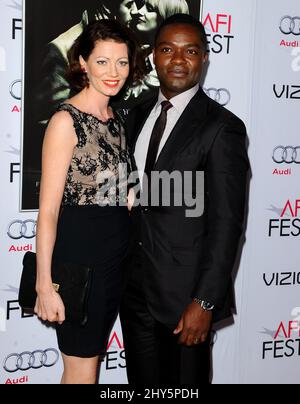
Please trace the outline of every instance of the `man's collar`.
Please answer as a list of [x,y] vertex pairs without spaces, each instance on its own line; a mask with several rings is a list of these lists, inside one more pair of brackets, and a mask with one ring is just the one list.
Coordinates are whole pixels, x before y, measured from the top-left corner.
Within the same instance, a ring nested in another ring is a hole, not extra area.
[[157,109],[160,108],[161,102],[166,100],[171,102],[176,111],[181,114],[184,110],[190,101],[195,95],[198,91],[199,89],[199,84],[196,84],[195,86],[188,90],[168,100],[162,93],[160,89],[159,92],[157,103],[156,103],[154,111],[157,112]]

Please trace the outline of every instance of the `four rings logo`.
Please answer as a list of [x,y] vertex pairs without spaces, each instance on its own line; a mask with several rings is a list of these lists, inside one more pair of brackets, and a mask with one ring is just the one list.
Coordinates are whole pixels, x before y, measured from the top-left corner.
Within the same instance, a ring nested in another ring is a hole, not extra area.
[[207,95],[215,101],[219,103],[220,105],[225,106],[231,101],[231,95],[228,89],[222,88],[217,89],[215,88],[203,88],[203,89],[206,94]]
[[279,29],[283,34],[288,35],[292,34],[295,35],[300,35],[300,18],[299,16],[293,17],[289,16],[285,16],[281,18],[280,23]]
[[11,239],[18,240],[22,238],[29,239],[30,239],[34,238],[36,234],[36,221],[31,219],[27,220],[23,220],[25,221],[17,220],[16,220],[10,223],[8,229],[7,234]]
[[26,371],[30,369],[39,369],[43,367],[52,367],[58,362],[59,358],[59,354],[57,350],[52,348],[44,350],[36,350],[32,352],[26,351],[19,354],[17,353],[13,353],[7,356],[4,361],[3,367],[7,372],[12,373],[19,371]]
[[278,146],[274,149],[272,158],[275,163],[280,164],[284,163],[289,164],[295,163],[296,164],[300,164],[300,146],[293,147],[293,146]]

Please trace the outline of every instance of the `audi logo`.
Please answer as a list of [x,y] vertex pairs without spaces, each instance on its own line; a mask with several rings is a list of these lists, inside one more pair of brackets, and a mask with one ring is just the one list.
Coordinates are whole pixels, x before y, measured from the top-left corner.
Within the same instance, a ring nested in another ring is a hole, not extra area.
[[[17,100],[21,100],[21,81],[22,80],[18,79],[12,82],[9,89],[10,94],[13,98]],[[19,88],[17,88],[17,92],[15,88],[19,83]]]
[[280,164],[284,163],[289,164],[295,163],[296,164],[300,164],[300,146],[293,147],[293,146],[278,146],[274,149],[272,158],[274,162]]
[[280,25],[279,27],[281,32],[286,35],[294,34],[295,35],[300,35],[300,18],[299,16],[295,17],[288,16],[284,16],[280,21]]
[[205,88],[203,89],[206,94],[207,95],[215,101],[219,103],[220,105],[225,106],[231,101],[231,95],[228,89],[222,88],[217,89],[215,88]]
[[36,235],[36,221],[31,219],[23,221],[20,220],[16,220],[10,223],[8,229],[7,234],[11,239],[18,240],[22,238],[29,239],[33,239]]
[[59,355],[58,350],[51,348],[44,350],[36,350],[32,352],[26,351],[19,354],[17,353],[13,353],[7,356],[4,361],[3,367],[7,372],[12,373],[19,371],[26,371],[30,369],[39,369],[43,367],[47,367],[46,368],[54,366],[59,360]]

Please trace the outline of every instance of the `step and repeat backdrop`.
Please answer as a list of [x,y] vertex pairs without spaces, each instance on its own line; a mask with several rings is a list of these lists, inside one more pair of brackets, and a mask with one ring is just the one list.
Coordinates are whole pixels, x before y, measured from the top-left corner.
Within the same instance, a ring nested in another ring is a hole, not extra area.
[[[248,129],[251,175],[247,228],[241,256],[236,265],[235,278],[237,311],[233,323],[215,326],[212,339],[213,361],[213,383],[300,383],[300,289],[299,248],[300,224],[300,147],[299,138],[300,116],[300,12],[298,0],[242,0],[204,0],[202,13],[200,0],[167,0],[162,3],[168,13],[180,4],[181,10],[198,16],[205,26],[210,45],[210,60],[203,85],[207,94],[243,119]],[[18,289],[23,256],[26,251],[35,251],[35,239],[40,166],[40,149],[45,125],[56,103],[68,97],[68,88],[59,74],[65,63],[64,50],[58,37],[70,40],[78,28],[93,15],[93,10],[112,13],[130,26],[130,13],[125,14],[127,0],[109,1],[110,8],[106,6],[107,1],[86,0],[66,1],[63,7],[55,2],[38,11],[39,0],[0,0],[0,155],[1,187],[0,210],[0,384],[37,384],[59,383],[62,371],[62,364],[54,330],[21,310],[18,304]],[[101,366],[100,383],[127,383],[125,355],[121,327],[118,320],[111,334],[107,355]],[[125,101],[129,106],[147,96],[146,88],[158,84],[153,70],[143,88],[136,92],[129,92]],[[149,63],[151,63],[151,29],[140,33],[143,45],[149,48]],[[56,59],[58,68],[46,77],[44,73],[50,67],[53,54]],[[29,48],[33,51],[30,60],[26,52]],[[146,0],[139,5],[148,6]],[[22,40],[26,31],[24,46]]]

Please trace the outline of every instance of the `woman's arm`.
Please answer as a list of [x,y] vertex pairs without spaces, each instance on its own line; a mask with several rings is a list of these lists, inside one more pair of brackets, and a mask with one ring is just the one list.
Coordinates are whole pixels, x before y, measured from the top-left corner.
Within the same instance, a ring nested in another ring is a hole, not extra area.
[[67,111],[60,111],[54,115],[50,121],[46,131],[43,145],[42,158],[42,173],[39,212],[37,226],[37,277],[36,288],[38,296],[35,309],[38,316],[44,320],[64,322],[64,307],[59,295],[53,290],[51,275],[51,267],[52,255],[56,237],[56,231],[60,207],[64,189],[67,174],[75,147],[77,143],[77,138],[73,126],[73,122],[71,117]]

